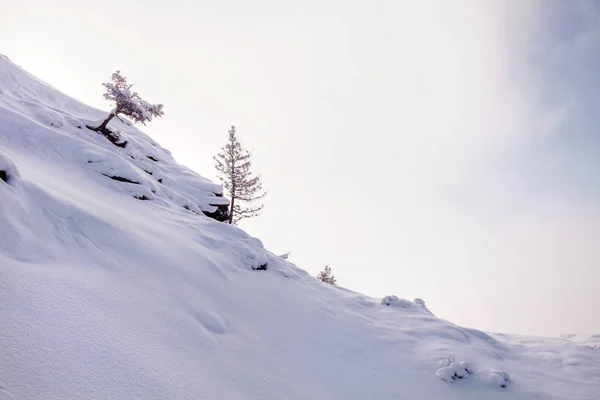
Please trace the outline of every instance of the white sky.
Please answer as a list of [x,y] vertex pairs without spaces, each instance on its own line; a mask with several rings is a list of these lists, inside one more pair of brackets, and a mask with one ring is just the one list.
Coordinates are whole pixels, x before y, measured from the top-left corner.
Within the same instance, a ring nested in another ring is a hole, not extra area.
[[234,124],[247,147],[254,148],[254,164],[269,191],[263,216],[241,224],[275,253],[293,252],[290,260],[313,274],[329,263],[342,286],[374,296],[393,294],[406,298],[422,297],[435,314],[458,324],[493,331],[554,335],[561,332],[600,333],[600,189],[592,189],[600,176],[600,139],[590,129],[597,124],[584,106],[590,98],[581,91],[599,83],[586,80],[600,54],[600,24],[597,11],[574,1],[568,11],[558,9],[561,2],[511,1],[274,1],[137,1],[0,0],[0,52],[43,80],[90,105],[108,110],[100,84],[119,68],[147,101],[165,103],[165,116],[144,129],[183,163],[207,177],[216,179],[212,158],[224,141],[228,127]]

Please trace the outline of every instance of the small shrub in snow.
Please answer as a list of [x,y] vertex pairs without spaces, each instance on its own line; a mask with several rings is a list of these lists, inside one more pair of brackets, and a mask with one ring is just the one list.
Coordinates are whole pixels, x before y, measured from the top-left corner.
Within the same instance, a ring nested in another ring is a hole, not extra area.
[[329,266],[325,266],[323,270],[317,275],[317,279],[321,281],[332,285],[337,286],[337,281],[335,277],[332,273],[331,269]]
[[441,365],[446,367],[451,365],[455,360],[453,355],[449,355],[448,357],[443,359],[441,363]]
[[458,379],[459,380],[466,378],[468,376],[473,374],[472,368],[468,362],[464,361],[461,362],[449,361],[454,359],[450,356],[447,360],[451,363],[449,365],[441,368],[436,371],[436,375],[443,380],[450,383]]
[[[468,361],[455,362],[453,357],[451,356],[443,360],[443,362],[446,366],[439,368],[436,372],[436,376],[449,383],[459,380],[465,379],[472,375],[476,375],[473,368]],[[479,372],[477,376],[481,381],[486,382],[494,386],[498,386],[502,388],[506,388],[510,384],[511,380],[510,375],[504,371],[494,370],[484,372]]]
[[119,118],[119,113],[130,118],[136,123],[140,123],[144,125],[152,120],[153,117],[159,117],[164,115],[162,104],[151,104],[140,97],[137,92],[131,92],[132,84],[128,84],[126,78],[121,75],[120,71],[117,71],[111,75],[111,81],[101,84],[107,89],[103,96],[104,98],[115,103],[115,107],[98,127],[87,127],[105,135],[112,143],[118,144],[120,137],[107,129],[108,123],[115,117]]

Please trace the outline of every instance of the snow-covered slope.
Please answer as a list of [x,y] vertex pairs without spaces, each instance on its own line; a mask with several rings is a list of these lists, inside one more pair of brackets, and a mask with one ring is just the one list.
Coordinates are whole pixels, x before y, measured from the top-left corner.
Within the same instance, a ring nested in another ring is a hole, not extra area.
[[[168,152],[135,128],[118,121],[110,122],[130,142],[124,150],[116,146],[84,125],[104,115],[34,78],[3,57],[0,61],[0,169],[7,172],[7,182],[0,181],[0,399],[422,399],[599,399],[600,387],[600,349],[568,338],[548,339],[486,334],[480,331],[459,327],[434,316],[421,300],[407,301],[391,296],[382,301],[316,281],[302,270],[265,250],[259,240],[234,227],[201,215],[227,200],[214,196],[221,188],[176,163]],[[118,176],[137,183],[110,179]],[[266,262],[268,270],[254,270]]]
[[[42,159],[34,164],[46,169],[48,163],[57,164],[59,169],[67,167],[66,173],[87,171],[84,181],[91,179],[115,190],[130,193],[133,197],[150,199],[156,204],[178,208],[184,207],[192,212],[215,212],[218,205],[228,205],[228,200],[221,197],[222,188],[188,169],[177,164],[168,151],[162,148],[150,138],[130,126],[129,122],[116,119],[108,126],[119,132],[128,143],[125,149],[117,148],[104,137],[86,128],[88,124],[94,125],[107,114],[89,107],[63,94],[14,65],[4,56],[0,55],[0,108],[3,134],[1,139],[7,152],[13,151],[27,157],[35,156],[37,150],[42,152]],[[107,178],[119,179],[113,182],[107,182]],[[72,180],[70,186],[77,186]]]

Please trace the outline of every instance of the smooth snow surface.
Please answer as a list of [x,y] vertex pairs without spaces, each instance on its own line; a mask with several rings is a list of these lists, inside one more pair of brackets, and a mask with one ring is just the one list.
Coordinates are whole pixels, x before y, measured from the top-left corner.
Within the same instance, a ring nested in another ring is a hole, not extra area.
[[[259,241],[239,229],[196,213],[226,200],[215,196],[220,187],[177,164],[168,152],[128,123],[114,119],[109,126],[130,142],[126,149],[117,148],[102,136],[85,128],[86,124],[102,118],[104,113],[82,104],[34,78],[3,57],[0,61],[0,169],[7,169],[9,181],[0,183],[0,399],[262,399],[419,399],[600,399],[600,349],[574,336],[552,339],[490,334],[460,327],[435,317],[420,298],[412,302],[390,295],[383,301],[319,282],[279,256],[267,252]],[[268,271],[252,270],[267,262]],[[110,179],[119,176],[135,183]]]

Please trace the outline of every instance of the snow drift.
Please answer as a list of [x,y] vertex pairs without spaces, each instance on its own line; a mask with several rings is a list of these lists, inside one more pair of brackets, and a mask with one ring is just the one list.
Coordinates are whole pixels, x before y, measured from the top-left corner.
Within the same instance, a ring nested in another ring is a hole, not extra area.
[[[204,216],[228,201],[218,196],[220,187],[175,162],[170,153],[127,122],[110,122],[129,143],[122,149],[84,126],[105,114],[63,94],[0,57],[0,168],[8,177],[0,185],[0,399],[470,399],[596,399],[600,389],[600,350],[567,338],[548,339],[486,333],[457,326],[434,316],[420,299],[412,302],[388,295],[383,301],[321,283],[285,260],[266,251],[261,242],[237,228]],[[254,270],[267,263],[267,271]]]

